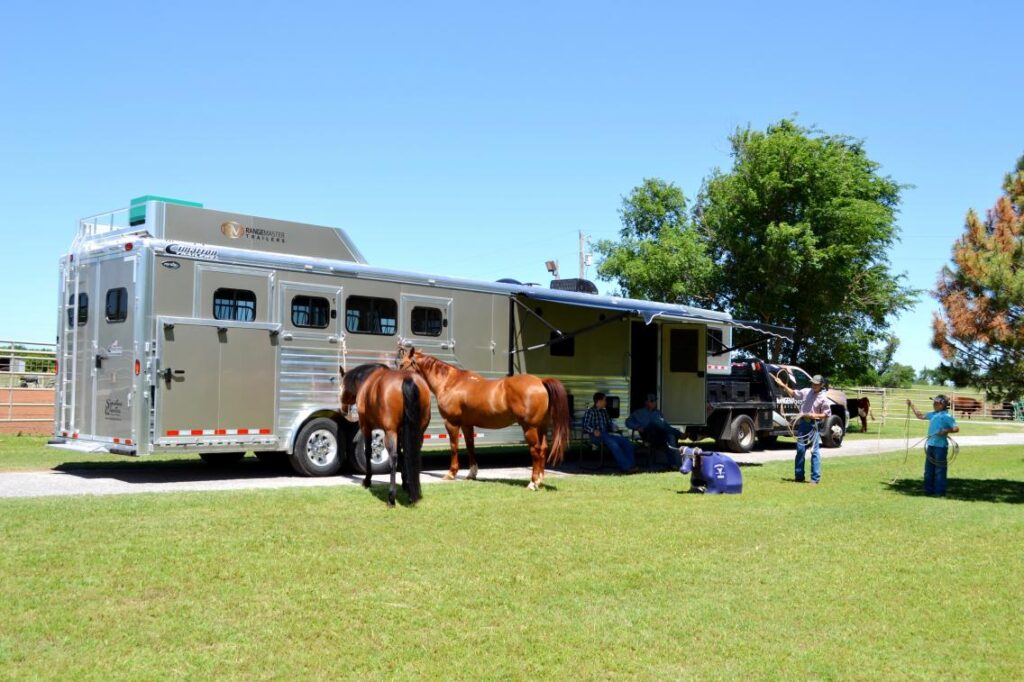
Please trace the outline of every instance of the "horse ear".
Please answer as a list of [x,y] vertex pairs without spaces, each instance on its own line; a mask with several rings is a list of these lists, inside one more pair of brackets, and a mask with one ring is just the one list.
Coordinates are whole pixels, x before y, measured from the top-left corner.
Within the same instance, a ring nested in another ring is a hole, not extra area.
[[345,375],[345,370],[343,366],[339,366],[339,373],[341,377],[344,377]]

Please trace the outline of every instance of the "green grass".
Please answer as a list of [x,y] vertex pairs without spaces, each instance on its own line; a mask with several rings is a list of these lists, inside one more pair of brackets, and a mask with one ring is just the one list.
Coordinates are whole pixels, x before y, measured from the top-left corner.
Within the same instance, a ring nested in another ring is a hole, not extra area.
[[[825,460],[823,486],[790,484],[790,463],[744,468],[745,494],[725,497],[681,495],[687,480],[676,473],[551,479],[553,489],[529,494],[519,482],[430,484],[421,505],[387,510],[377,494],[349,488],[0,500],[0,670],[8,678],[351,678],[571,679],[784,678],[1015,678],[1024,667],[1020,539],[1024,533],[1024,458],[1018,448],[965,448],[953,465],[948,499],[919,497],[919,461],[903,466],[903,455]],[[906,479],[886,485],[898,470]]]

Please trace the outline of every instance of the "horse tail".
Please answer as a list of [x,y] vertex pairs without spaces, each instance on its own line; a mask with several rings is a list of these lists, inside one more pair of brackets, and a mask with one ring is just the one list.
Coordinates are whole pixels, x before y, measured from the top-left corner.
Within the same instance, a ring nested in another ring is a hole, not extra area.
[[421,419],[420,390],[412,377],[406,376],[402,382],[403,412],[400,427],[399,439],[403,453],[403,481],[407,483],[408,494],[411,502],[415,502],[422,498],[420,483],[422,438],[423,434],[420,429]]
[[570,433],[571,417],[567,394],[563,385],[558,379],[546,378],[541,380],[548,394],[549,404],[549,414],[551,421],[553,436],[548,456],[548,463],[558,465],[562,460],[570,439]]

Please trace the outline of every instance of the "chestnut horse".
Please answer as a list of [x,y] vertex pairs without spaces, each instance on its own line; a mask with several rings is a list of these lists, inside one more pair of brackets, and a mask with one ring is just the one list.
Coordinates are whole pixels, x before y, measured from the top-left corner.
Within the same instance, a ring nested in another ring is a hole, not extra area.
[[421,377],[414,373],[392,370],[381,364],[364,364],[346,373],[342,368],[341,410],[347,419],[353,405],[357,406],[359,427],[362,433],[366,457],[366,470],[363,487],[370,488],[372,469],[369,454],[373,429],[382,429],[385,434],[385,443],[391,464],[388,506],[394,506],[396,497],[396,471],[399,458],[402,464],[402,487],[407,491],[411,504],[422,498],[420,485],[421,455],[423,436],[430,419],[430,397],[429,388]]
[[[560,381],[550,378],[541,379],[527,374],[510,376],[494,380],[485,379],[478,373],[457,368],[408,346],[400,346],[398,353],[400,368],[420,373],[435,396],[449,436],[451,451],[451,465],[445,479],[454,479],[458,471],[458,440],[460,428],[465,435],[470,464],[469,478],[475,478],[478,470],[474,444],[474,428],[500,429],[515,423],[520,426],[529,445],[533,466],[529,490],[536,490],[543,483],[546,458],[551,465],[561,462],[569,440],[570,418],[567,395]],[[549,448],[547,432],[553,426],[553,437]]]

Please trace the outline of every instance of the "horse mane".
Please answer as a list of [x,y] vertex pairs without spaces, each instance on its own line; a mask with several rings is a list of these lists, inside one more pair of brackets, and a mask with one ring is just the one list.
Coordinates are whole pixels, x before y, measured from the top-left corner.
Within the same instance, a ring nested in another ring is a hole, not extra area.
[[387,365],[380,363],[368,363],[358,366],[344,374],[343,379],[343,386],[348,387],[354,391],[365,382],[369,375],[381,368],[387,368]]

